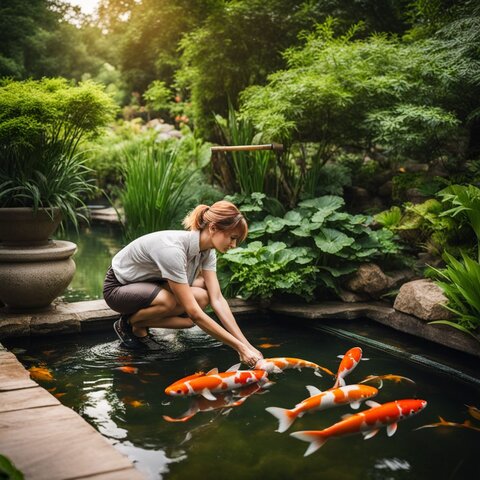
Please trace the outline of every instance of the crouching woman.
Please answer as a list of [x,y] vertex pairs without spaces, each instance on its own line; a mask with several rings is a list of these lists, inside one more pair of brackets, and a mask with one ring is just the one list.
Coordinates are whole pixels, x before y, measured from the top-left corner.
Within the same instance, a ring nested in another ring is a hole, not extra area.
[[[236,350],[242,362],[252,367],[263,355],[250,344],[239,327],[226,300],[222,295],[216,273],[216,251],[224,253],[246,238],[248,231],[246,220],[232,203],[220,200],[211,206],[199,205],[183,220],[186,231],[159,231],[142,236],[134,240],[115,255],[104,282],[104,298],[109,307],[121,314],[120,319],[115,322],[114,329],[125,347],[132,349],[157,350],[160,346],[149,332],[149,327],[180,329],[198,325],[202,330]],[[219,324],[204,312],[209,303],[223,325]]]

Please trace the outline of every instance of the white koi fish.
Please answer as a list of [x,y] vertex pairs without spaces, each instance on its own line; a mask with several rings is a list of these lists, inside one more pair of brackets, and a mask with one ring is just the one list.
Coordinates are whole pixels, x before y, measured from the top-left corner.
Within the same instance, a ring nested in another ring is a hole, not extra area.
[[369,400],[365,403],[373,408],[350,416],[325,429],[317,431],[300,431],[289,434],[300,440],[311,443],[303,456],[307,456],[313,453],[325,444],[328,439],[341,436],[358,433],[362,433],[365,440],[371,438],[377,434],[381,428],[385,426],[389,437],[393,435],[397,429],[397,423],[418,413],[425,408],[427,404],[426,400],[408,399],[403,400],[398,400],[381,405],[373,401]]
[[353,409],[358,409],[362,401],[377,395],[378,391],[376,388],[364,385],[349,385],[342,387],[332,389],[322,392],[317,388],[313,386],[307,386],[311,396],[299,403],[292,409],[285,409],[277,407],[269,407],[265,409],[279,420],[279,428],[275,431],[280,432],[285,432],[298,417],[302,417],[305,413],[309,413],[347,404],[350,404]]

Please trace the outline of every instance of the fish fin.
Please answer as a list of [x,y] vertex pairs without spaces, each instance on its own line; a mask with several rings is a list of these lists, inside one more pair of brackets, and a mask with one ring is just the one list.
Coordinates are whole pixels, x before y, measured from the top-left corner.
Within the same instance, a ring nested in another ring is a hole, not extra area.
[[379,379],[379,384],[377,388],[380,389],[383,387],[383,380],[381,379]]
[[372,408],[381,406],[382,405],[372,400],[368,400],[364,403],[367,405]]
[[338,355],[337,358],[342,359],[344,358],[344,355]]
[[205,376],[208,375],[214,375],[219,373],[218,368],[214,368],[210,370],[205,374]]
[[208,388],[204,388],[200,393],[200,395],[201,395],[208,400],[213,401],[217,400],[217,398],[212,394]]
[[367,432],[362,432],[364,439],[365,440],[367,440],[375,436],[379,431],[379,429],[372,429],[374,430],[365,431]]
[[343,415],[342,414],[341,419],[344,420],[354,415],[355,414],[349,413]]
[[306,388],[311,396],[317,395],[322,393],[322,391],[316,387],[311,385],[307,385]]
[[295,413],[290,410],[277,407],[267,407],[266,410],[267,411],[274,416],[279,420],[279,425],[276,431],[281,433],[286,431],[291,425],[295,420],[297,416]]
[[275,364],[272,370],[273,373],[283,373],[283,370],[277,366]]
[[301,431],[297,431],[299,432],[294,432],[289,435],[293,436],[293,437],[303,441],[310,442],[309,446],[304,454],[305,457],[313,453],[320,448],[326,443],[327,439],[317,432]]
[[261,384],[262,389],[266,389],[271,387],[271,386],[275,385],[276,382],[275,382],[268,380],[266,382]]
[[344,378],[342,377],[338,377],[337,380],[338,386],[342,387],[346,386],[346,382]]
[[352,409],[356,410],[360,407],[361,403],[360,401],[353,401],[355,402],[351,402],[350,405]]
[[314,375],[319,376],[317,377],[322,377],[322,374],[318,371],[320,370],[316,369],[314,371]]
[[234,372],[238,371],[241,365],[241,363],[236,363],[238,364],[232,365],[228,370],[227,368],[226,372]]
[[394,435],[397,430],[398,425],[397,423],[393,423],[388,425],[387,425],[386,429],[388,437],[390,437]]

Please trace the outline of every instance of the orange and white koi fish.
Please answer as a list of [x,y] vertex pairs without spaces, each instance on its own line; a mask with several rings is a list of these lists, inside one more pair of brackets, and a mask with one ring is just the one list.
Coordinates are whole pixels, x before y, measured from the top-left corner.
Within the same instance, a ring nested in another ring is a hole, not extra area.
[[366,401],[366,404],[372,407],[372,408],[350,416],[325,429],[317,431],[300,431],[289,434],[300,440],[311,443],[303,456],[307,456],[313,453],[322,446],[331,438],[358,433],[362,433],[365,440],[374,437],[382,427],[386,426],[388,437],[392,436],[396,432],[398,422],[414,415],[424,409],[427,404],[426,400],[408,399],[398,400],[381,405],[371,400]]
[[263,370],[238,370],[240,364],[236,364],[225,372],[219,373],[217,368],[211,370],[205,374],[201,372],[195,374],[177,381],[172,384],[165,389],[165,394],[173,396],[182,396],[201,395],[209,400],[216,400],[216,397],[212,394],[237,389],[257,382],[262,385],[266,385],[268,381],[267,373]]
[[[339,366],[336,377],[336,381],[333,388],[346,385],[344,378],[355,368],[362,359],[362,349],[359,347],[354,347],[347,351],[345,355],[340,355],[337,357],[342,359],[342,360]],[[367,358],[362,360],[368,360]]]
[[317,388],[313,386],[306,387],[310,393],[310,397],[297,404],[293,409],[285,409],[277,407],[269,407],[265,409],[279,420],[279,426],[276,432],[285,432],[298,417],[302,417],[305,413],[309,413],[347,404],[350,404],[353,409],[358,409],[362,401],[377,395],[378,391],[376,388],[364,385],[349,385],[347,386],[332,389],[322,392]]
[[472,424],[470,420],[466,420],[462,423],[458,423],[447,421],[441,417],[439,417],[439,422],[430,424],[424,425],[415,429],[416,430],[418,430],[426,428],[445,427],[464,428],[475,430],[480,432],[480,428],[472,425]]
[[297,358],[285,357],[277,357],[275,358],[268,358],[259,360],[255,366],[255,369],[265,370],[269,373],[280,373],[287,369],[296,369],[300,370],[303,368],[314,368],[314,374],[321,377],[320,369],[331,376],[335,374],[328,369],[312,362]]

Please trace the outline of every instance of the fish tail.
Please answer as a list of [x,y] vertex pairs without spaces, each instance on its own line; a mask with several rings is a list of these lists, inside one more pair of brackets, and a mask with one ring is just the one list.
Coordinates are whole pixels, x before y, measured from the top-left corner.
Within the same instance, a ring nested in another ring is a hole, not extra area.
[[276,417],[279,421],[279,426],[276,431],[281,433],[286,431],[292,424],[298,416],[295,412],[290,410],[277,407],[269,407],[265,409],[271,414]]
[[187,421],[195,415],[193,414],[178,418],[173,418],[169,416],[166,415],[162,415],[162,416],[165,421],[172,422],[185,422]]
[[313,453],[320,448],[326,443],[327,439],[321,432],[317,431],[297,431],[299,432],[294,432],[289,435],[293,436],[293,437],[306,442],[309,442],[309,446],[305,452],[303,456],[307,456]]

